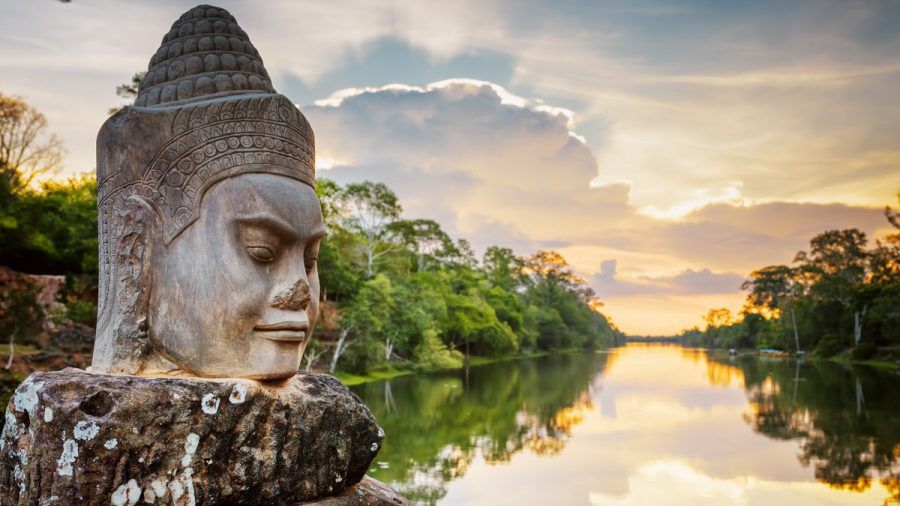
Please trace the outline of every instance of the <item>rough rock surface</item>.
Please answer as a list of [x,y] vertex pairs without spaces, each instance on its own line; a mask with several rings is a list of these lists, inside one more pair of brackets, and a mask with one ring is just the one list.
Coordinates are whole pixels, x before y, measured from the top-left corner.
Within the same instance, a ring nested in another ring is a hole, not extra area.
[[[248,380],[216,380],[193,378],[159,378],[92,374],[76,369],[31,374],[17,389],[8,406],[0,444],[0,502],[5,504],[296,504],[339,494],[360,481],[380,448],[384,434],[363,401],[331,376],[303,372],[277,387]],[[374,497],[378,494],[364,487],[350,488],[361,499],[360,490]],[[389,504],[385,502],[343,502],[329,504]]]
[[362,481],[353,486],[346,489],[340,495],[302,503],[303,506],[403,506],[411,504],[394,490],[376,479],[366,476]]

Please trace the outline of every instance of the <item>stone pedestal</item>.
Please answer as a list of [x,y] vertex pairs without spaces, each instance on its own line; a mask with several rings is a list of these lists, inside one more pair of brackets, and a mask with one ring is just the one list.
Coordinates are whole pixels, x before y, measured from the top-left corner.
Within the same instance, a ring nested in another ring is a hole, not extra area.
[[404,506],[410,503],[390,487],[366,475],[359,483],[346,489],[339,495],[302,503],[303,506]]
[[361,399],[329,375],[302,373],[277,386],[246,380],[123,376],[92,374],[76,369],[32,374],[18,388],[8,406],[0,444],[0,503],[7,504],[295,504],[322,499],[327,504],[395,504],[403,499],[373,480],[360,482],[379,449],[384,434]]

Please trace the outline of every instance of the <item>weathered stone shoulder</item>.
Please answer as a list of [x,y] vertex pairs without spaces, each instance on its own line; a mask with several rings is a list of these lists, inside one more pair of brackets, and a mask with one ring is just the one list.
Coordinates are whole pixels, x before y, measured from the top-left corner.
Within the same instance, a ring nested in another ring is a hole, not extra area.
[[[0,444],[0,503],[5,504],[293,504],[339,494],[360,481],[379,450],[384,433],[362,401],[332,376],[301,373],[278,387],[247,380],[214,380],[194,378],[158,378],[93,374],[74,369],[31,374],[18,388],[8,406]],[[347,492],[366,491],[366,483]]]

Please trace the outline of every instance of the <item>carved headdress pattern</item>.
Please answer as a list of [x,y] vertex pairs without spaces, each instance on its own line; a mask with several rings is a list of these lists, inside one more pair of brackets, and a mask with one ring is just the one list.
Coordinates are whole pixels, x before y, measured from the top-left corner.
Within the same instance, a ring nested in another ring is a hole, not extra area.
[[139,93],[135,101],[135,106],[151,106],[235,91],[245,91],[249,90],[274,93],[269,77],[258,52],[232,15],[225,10],[207,5],[200,5],[184,13],[172,26],[170,30],[163,38],[161,46],[151,58],[148,70],[139,87]]
[[117,245],[124,233],[125,223],[120,215],[126,199],[136,194],[151,202],[160,219],[163,243],[167,245],[200,216],[200,204],[207,189],[221,180],[245,173],[270,173],[292,178],[314,187],[315,181],[313,132],[307,120],[287,98],[276,93],[258,52],[232,15],[223,9],[201,4],[187,11],[176,20],[151,59],[134,103],[108,119],[98,135],[97,154],[98,205],[100,226],[100,305],[98,317],[98,339],[105,333],[114,300]]

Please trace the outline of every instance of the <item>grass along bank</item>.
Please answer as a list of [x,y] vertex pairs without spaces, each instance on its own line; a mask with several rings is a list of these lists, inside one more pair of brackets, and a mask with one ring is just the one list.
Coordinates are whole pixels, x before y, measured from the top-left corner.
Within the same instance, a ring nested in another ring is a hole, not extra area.
[[559,350],[547,351],[538,351],[520,354],[513,354],[494,357],[472,356],[465,360],[462,365],[454,367],[432,368],[426,368],[409,363],[400,365],[376,368],[364,374],[357,374],[338,370],[334,375],[346,386],[351,386],[369,382],[385,380],[410,374],[457,370],[513,360],[532,359],[552,355],[567,354],[588,351],[592,352],[597,350],[586,350],[579,347]]

